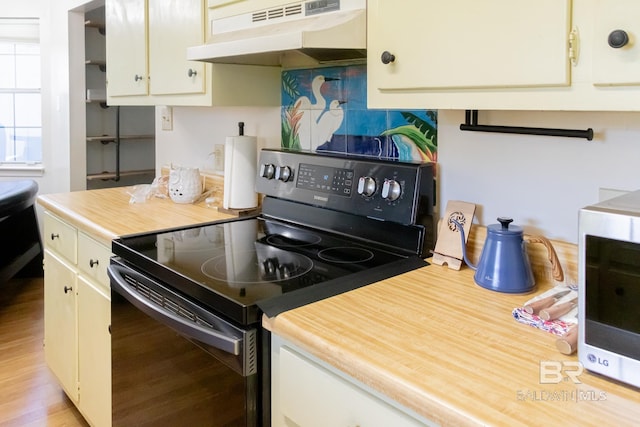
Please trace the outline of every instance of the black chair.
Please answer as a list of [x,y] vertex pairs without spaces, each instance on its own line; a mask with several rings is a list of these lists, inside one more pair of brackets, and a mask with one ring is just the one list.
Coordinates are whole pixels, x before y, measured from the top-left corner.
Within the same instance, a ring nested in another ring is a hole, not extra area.
[[26,179],[24,180],[0,181],[0,283],[4,284],[15,276],[30,277],[41,277],[43,273],[42,263],[43,253],[43,248],[40,235],[35,207],[35,201],[38,190],[38,185],[34,180]]

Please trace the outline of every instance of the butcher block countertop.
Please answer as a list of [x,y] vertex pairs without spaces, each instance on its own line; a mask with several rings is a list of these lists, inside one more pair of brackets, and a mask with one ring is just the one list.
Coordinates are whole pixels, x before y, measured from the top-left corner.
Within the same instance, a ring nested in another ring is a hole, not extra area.
[[[472,270],[464,265],[460,271],[433,264],[389,279],[283,313],[273,318],[263,317],[263,324],[268,329],[343,372],[430,420],[443,425],[629,426],[638,425],[640,418],[640,389],[614,382],[586,371],[577,377],[578,385],[565,373],[576,369],[577,355],[562,355],[555,347],[555,335],[518,322],[512,316],[512,310],[553,285],[553,280],[546,280],[545,258],[529,251],[537,282],[534,292],[526,295],[504,294],[484,289],[474,283]],[[553,242],[570,281],[576,279],[576,246]],[[562,379],[549,385],[549,376],[541,378],[541,362],[550,361],[560,367]],[[477,259],[484,236],[471,237],[469,246],[475,247],[470,259]]]
[[40,195],[37,200],[39,205],[81,230],[85,231],[104,244],[110,247],[111,241],[117,237],[125,235],[197,224],[232,218],[236,215],[219,212],[216,207],[209,207],[203,202],[192,204],[178,204],[168,199],[152,198],[143,203],[129,204],[131,187],[119,187],[104,189]]

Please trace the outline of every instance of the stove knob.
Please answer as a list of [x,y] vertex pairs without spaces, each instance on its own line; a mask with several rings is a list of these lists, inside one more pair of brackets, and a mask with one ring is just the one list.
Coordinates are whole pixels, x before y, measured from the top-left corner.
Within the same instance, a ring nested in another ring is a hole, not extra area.
[[376,189],[376,183],[374,179],[370,177],[360,177],[358,182],[357,193],[364,196],[369,197],[375,193]]
[[268,179],[272,179],[274,176],[275,170],[274,165],[270,164],[262,164],[260,170],[260,176]]
[[278,166],[275,171],[275,178],[284,182],[286,182],[290,180],[292,174],[291,172],[291,168],[287,166]]
[[383,185],[381,194],[384,199],[391,201],[395,201],[400,197],[401,193],[401,186],[397,181],[393,180],[385,180]]

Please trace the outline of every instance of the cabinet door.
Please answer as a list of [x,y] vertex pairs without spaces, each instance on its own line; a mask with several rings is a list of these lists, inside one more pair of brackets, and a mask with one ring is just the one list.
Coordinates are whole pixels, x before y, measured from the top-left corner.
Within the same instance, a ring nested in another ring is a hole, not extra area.
[[151,74],[150,85],[150,94],[155,95],[196,94],[205,92],[205,63],[196,61],[186,61],[186,53],[188,47],[204,44],[204,0],[149,0],[149,65]]
[[106,40],[106,60],[107,66],[106,75],[108,96],[148,95],[148,76],[146,35],[147,9],[146,0],[106,0],[105,5]]
[[79,275],[78,280],[78,352],[79,390],[80,410],[93,426],[111,426],[111,345],[109,329],[110,321],[110,296],[99,286]]
[[343,379],[286,347],[281,347],[279,368],[280,394],[279,399],[284,420],[274,420],[275,425],[291,425],[290,420],[297,425],[308,427],[341,426],[379,426],[412,427],[424,426],[424,424],[388,404],[353,384]]
[[593,42],[593,79],[595,85],[640,85],[640,47],[638,43],[640,35],[640,3],[636,0],[598,0],[595,4],[594,37]]
[[[516,87],[566,86],[570,84],[570,66],[568,48],[568,38],[571,23],[570,14],[571,0],[405,0],[400,3],[382,0],[368,0],[368,77],[375,90],[414,89],[499,88]],[[395,56],[395,61],[388,64],[382,64],[381,55],[386,51]]]
[[72,401],[77,404],[78,400],[78,383],[76,304],[76,273],[74,269],[66,264],[49,250],[44,250],[44,346],[46,363],[54,374]]

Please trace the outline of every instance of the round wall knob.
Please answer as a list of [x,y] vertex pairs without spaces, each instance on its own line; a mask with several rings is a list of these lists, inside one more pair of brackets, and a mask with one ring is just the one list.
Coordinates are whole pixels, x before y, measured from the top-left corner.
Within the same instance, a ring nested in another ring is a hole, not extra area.
[[273,164],[262,164],[260,170],[260,176],[268,179],[272,179],[274,176],[275,172],[275,168]]
[[401,194],[401,186],[397,181],[393,180],[385,180],[383,185],[381,194],[383,198],[389,201],[393,201],[398,199]]
[[608,43],[610,47],[615,48],[621,48],[628,44],[629,38],[627,32],[623,30],[618,29],[611,32],[608,37]]
[[197,71],[190,68],[188,71],[188,77],[192,77],[197,75]]
[[278,166],[276,169],[275,174],[275,178],[284,182],[286,182],[290,180],[291,176],[291,168],[287,166]]
[[391,63],[395,61],[395,55],[387,51],[384,51],[381,56],[381,60],[383,64],[387,64]]
[[367,197],[371,196],[375,193],[376,189],[376,183],[374,179],[370,177],[360,177],[358,182],[357,193]]

